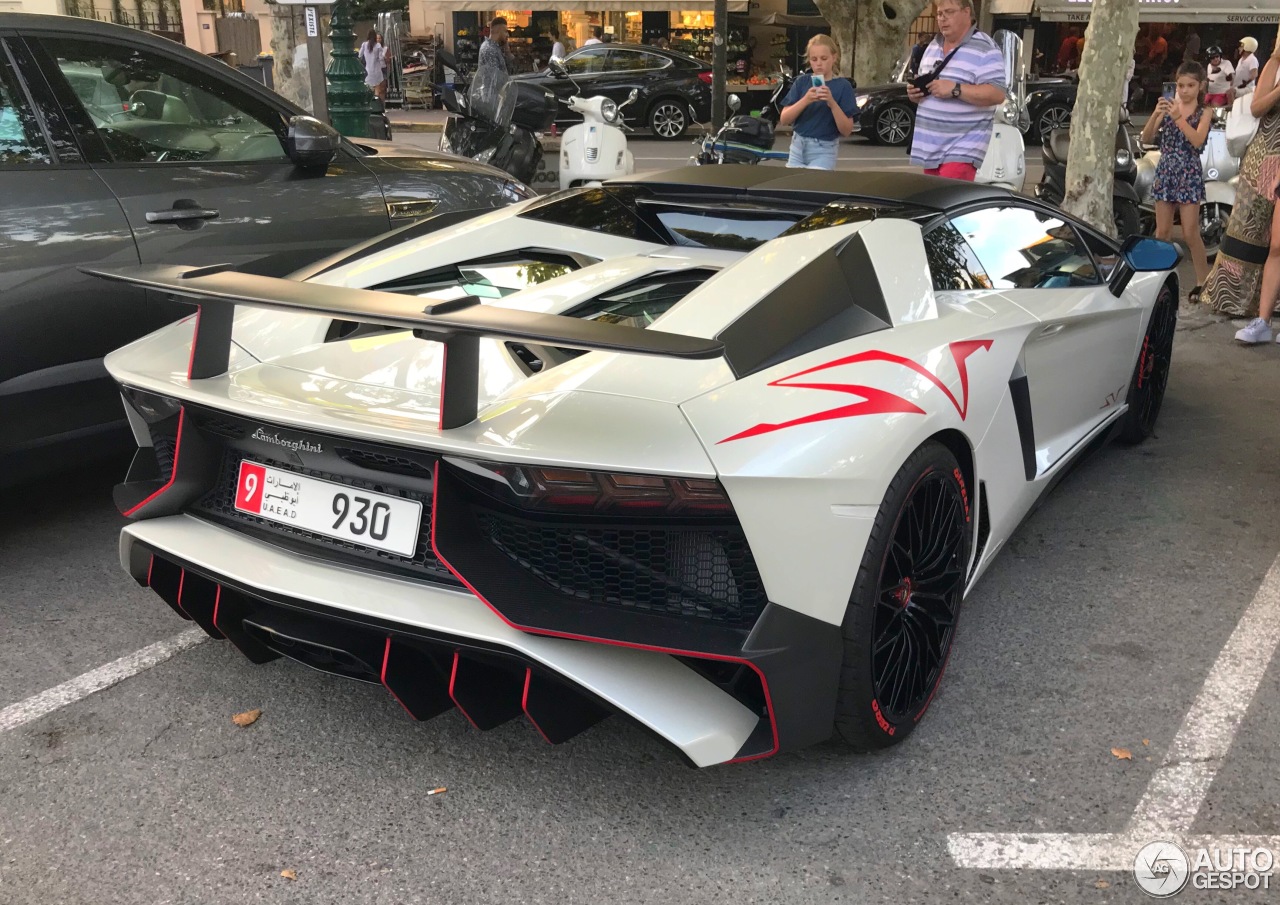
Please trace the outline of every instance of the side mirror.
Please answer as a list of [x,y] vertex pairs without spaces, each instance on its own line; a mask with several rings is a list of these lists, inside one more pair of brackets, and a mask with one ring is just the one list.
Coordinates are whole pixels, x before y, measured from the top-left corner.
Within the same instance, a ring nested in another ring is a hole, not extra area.
[[552,75],[557,78],[568,78],[569,74],[561,59],[552,57],[549,61],[548,68]]
[[1181,253],[1175,245],[1161,240],[1139,235],[1132,235],[1125,239],[1120,250],[1121,264],[1114,269],[1108,286],[1113,295],[1119,297],[1135,274],[1141,272],[1155,272],[1175,269],[1181,258]]
[[633,88],[629,93],[626,103],[629,104],[634,103],[638,98],[638,89]]
[[735,94],[730,94],[727,101],[727,104],[730,110],[736,113],[741,107],[741,100],[739,96]]
[[341,134],[331,126],[313,117],[300,115],[290,118],[286,143],[286,152],[295,165],[302,169],[312,171],[324,171],[335,157],[341,145]]

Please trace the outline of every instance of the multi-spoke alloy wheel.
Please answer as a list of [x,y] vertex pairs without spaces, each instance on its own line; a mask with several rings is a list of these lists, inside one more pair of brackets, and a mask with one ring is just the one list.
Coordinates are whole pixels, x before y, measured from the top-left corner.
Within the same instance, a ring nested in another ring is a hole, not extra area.
[[836,727],[841,739],[860,749],[887,747],[908,735],[928,709],[948,660],[964,590],[972,535],[971,502],[966,480],[953,454],[941,444],[930,442],[917,449],[897,473],[877,514],[844,622],[845,651]]
[[684,109],[676,101],[659,101],[650,112],[650,128],[655,137],[668,140],[680,137],[686,130],[689,118]]
[[876,135],[879,142],[885,145],[898,146],[905,144],[911,132],[913,125],[913,115],[907,108],[896,104],[888,107],[880,113],[876,121]]
[[1057,128],[1063,128],[1069,125],[1071,117],[1071,108],[1062,105],[1054,104],[1045,108],[1041,113],[1038,119],[1038,133],[1042,144],[1047,142],[1052,131]]
[[1127,397],[1129,409],[1123,417],[1120,436],[1121,441],[1130,444],[1140,443],[1153,433],[1169,377],[1178,309],[1176,296],[1170,284],[1166,284],[1160,291],[1144,336]]

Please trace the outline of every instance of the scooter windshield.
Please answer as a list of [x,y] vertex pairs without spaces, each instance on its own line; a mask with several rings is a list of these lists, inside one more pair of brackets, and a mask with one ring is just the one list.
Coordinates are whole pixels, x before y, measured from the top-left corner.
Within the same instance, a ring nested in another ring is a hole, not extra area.
[[474,75],[468,91],[469,110],[472,115],[504,130],[510,123],[514,113],[517,90],[505,72],[493,67],[481,67]]

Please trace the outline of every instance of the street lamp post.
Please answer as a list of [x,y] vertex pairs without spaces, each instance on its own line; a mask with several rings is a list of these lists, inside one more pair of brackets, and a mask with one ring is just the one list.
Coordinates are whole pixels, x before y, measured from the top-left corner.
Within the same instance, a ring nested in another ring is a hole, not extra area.
[[372,94],[365,82],[365,72],[359,61],[355,50],[356,38],[351,29],[350,6],[349,0],[338,0],[333,5],[329,37],[332,45],[331,62],[327,69],[329,115],[333,126],[344,135],[352,137],[370,137],[369,118],[372,112]]

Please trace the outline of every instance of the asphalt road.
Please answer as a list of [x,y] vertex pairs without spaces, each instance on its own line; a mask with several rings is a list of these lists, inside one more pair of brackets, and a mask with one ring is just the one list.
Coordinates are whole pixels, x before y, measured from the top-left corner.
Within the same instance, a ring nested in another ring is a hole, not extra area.
[[[1264,578],[1280,551],[1280,427],[1272,397],[1280,347],[1241,349],[1230,343],[1232,325],[1184,307],[1159,435],[1137,449],[1107,448],[1075,471],[1023,526],[967,602],[948,674],[925,722],[904,746],[875,756],[853,756],[829,745],[746,765],[692,771],[652,738],[620,720],[607,721],[563,746],[550,747],[523,721],[481,735],[456,713],[416,724],[379,688],[341,681],[282,660],[255,668],[223,643],[205,642],[98,693],[21,723],[33,696],[189,628],[156,598],[132,584],[115,561],[119,517],[108,499],[119,461],[0,495],[0,901],[9,905],[129,903],[733,903],[1100,903],[1145,901],[1127,869],[957,866],[957,833],[1102,834],[1124,832],[1162,764],[1178,769],[1187,746],[1186,714],[1203,703],[1202,687],[1223,668],[1240,717],[1214,726],[1220,754],[1184,759],[1207,772],[1207,792],[1182,829],[1200,835],[1280,834],[1279,716],[1280,670],[1245,630],[1251,653],[1212,670],[1242,616],[1276,595]],[[1265,902],[1276,892],[1186,892],[1190,901]],[[239,729],[230,717],[255,707],[264,711],[257,724]],[[1257,691],[1238,678],[1232,664],[1257,667]],[[1229,710],[1227,696],[1209,701],[1213,715]]]

